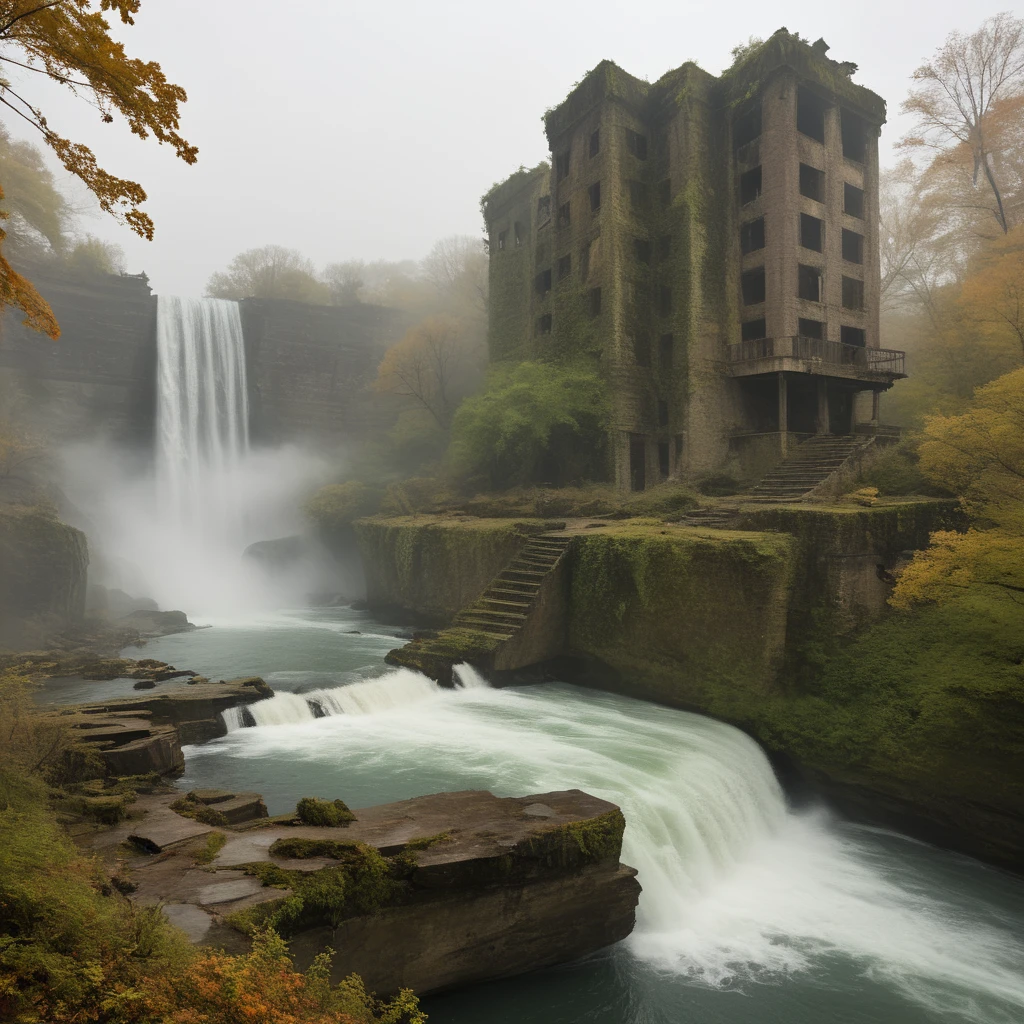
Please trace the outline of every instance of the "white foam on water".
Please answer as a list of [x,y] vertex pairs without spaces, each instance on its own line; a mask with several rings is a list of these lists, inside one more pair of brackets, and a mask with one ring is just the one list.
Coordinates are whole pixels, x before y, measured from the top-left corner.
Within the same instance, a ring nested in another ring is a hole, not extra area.
[[405,670],[307,697],[330,701],[333,714],[310,725],[313,713],[293,695],[281,695],[250,708],[259,722],[290,720],[292,730],[245,729],[249,754],[297,756],[326,765],[373,763],[377,770],[415,774],[417,767],[450,771],[453,785],[483,783],[496,792],[516,795],[577,787],[620,804],[628,821],[622,859],[637,868],[643,889],[636,928],[626,948],[648,966],[704,986],[739,988],[817,973],[839,956],[851,972],[883,983],[942,1019],[1002,1024],[1024,1020],[1024,944],[1000,924],[996,910],[925,888],[889,854],[879,855],[875,837],[835,822],[826,812],[791,813],[765,754],[752,739],[730,726],[695,715],[566,686],[493,689],[474,671],[463,666],[455,675],[465,688],[443,691],[423,677]]

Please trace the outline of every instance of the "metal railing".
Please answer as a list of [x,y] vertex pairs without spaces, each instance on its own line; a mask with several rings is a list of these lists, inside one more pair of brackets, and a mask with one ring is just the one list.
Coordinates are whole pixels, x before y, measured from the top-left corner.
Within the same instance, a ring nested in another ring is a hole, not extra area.
[[809,337],[794,336],[790,337],[758,339],[740,342],[729,346],[729,359],[732,364],[772,358],[793,358],[818,361],[830,365],[859,367],[871,372],[899,375],[905,374],[905,353],[897,350],[869,348]]

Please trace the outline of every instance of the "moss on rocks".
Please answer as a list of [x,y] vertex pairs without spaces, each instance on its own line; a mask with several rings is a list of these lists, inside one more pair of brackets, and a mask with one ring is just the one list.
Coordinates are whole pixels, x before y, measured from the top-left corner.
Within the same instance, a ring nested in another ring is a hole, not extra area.
[[298,801],[296,812],[298,820],[307,825],[326,827],[335,827],[347,825],[356,819],[355,815],[341,799],[330,801],[305,796]]

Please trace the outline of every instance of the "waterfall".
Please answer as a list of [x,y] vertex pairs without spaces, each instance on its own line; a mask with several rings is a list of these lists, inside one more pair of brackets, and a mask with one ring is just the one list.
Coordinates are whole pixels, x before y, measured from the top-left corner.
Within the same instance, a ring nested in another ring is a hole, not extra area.
[[[314,719],[341,715],[368,715],[394,709],[402,709],[410,704],[434,697],[442,697],[451,691],[443,689],[427,677],[410,669],[399,669],[382,676],[338,687],[312,690],[302,694],[280,691],[272,697],[252,704],[223,711],[222,716],[229,733],[241,728],[300,724]],[[488,687],[486,680],[470,665],[459,665],[453,669],[458,689],[477,689]]]
[[241,463],[249,448],[247,387],[243,338],[238,302],[214,299],[193,299],[158,297],[157,358],[157,467],[159,500],[172,528],[195,542],[205,538],[215,542],[224,541],[239,529],[244,514],[237,484]]

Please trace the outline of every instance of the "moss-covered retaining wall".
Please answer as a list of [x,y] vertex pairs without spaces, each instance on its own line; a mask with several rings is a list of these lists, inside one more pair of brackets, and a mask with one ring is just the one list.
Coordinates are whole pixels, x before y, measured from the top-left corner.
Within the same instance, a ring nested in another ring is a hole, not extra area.
[[615,671],[619,691],[687,707],[705,707],[710,693],[722,687],[764,692],[772,687],[785,652],[787,612],[795,562],[794,542],[786,535],[649,526],[624,525],[595,532],[578,540],[572,558],[569,639],[570,652],[596,659]]
[[430,623],[445,625],[464,607],[476,600],[491,580],[523,546],[527,537],[546,529],[543,521],[519,519],[484,519],[441,515],[437,516],[373,517],[356,521],[354,528],[366,575],[367,603],[376,612],[398,611]]

